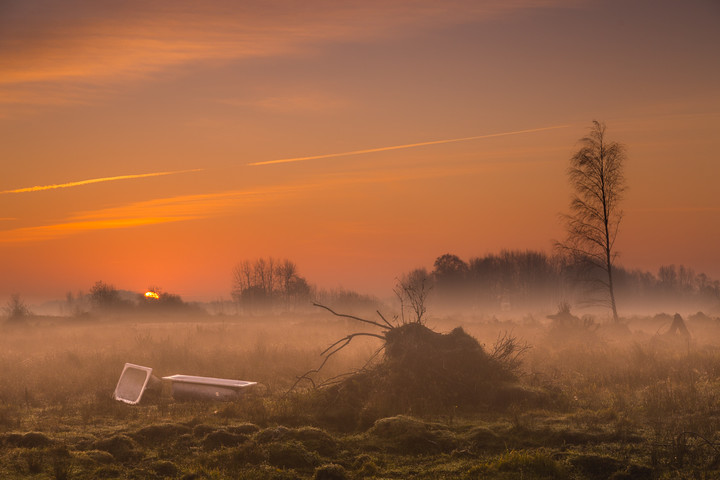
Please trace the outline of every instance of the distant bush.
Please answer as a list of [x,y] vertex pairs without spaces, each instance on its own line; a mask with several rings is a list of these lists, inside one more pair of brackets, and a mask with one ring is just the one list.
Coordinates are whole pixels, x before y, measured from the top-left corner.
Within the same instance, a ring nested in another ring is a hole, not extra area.
[[21,298],[19,294],[12,294],[10,299],[4,308],[8,321],[15,322],[21,321],[32,315],[27,305]]
[[139,312],[144,313],[202,313],[205,311],[202,308],[196,305],[184,302],[179,295],[166,292],[157,287],[152,287],[145,293],[137,296],[137,308]]
[[122,298],[119,291],[112,285],[98,280],[91,288],[89,294],[90,303],[93,309],[99,311],[111,311],[128,310],[133,306],[131,302]]

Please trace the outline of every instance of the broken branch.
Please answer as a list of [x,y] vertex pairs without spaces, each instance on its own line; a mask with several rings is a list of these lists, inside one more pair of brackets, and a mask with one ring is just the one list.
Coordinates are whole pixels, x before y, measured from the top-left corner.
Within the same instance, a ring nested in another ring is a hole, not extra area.
[[376,326],[383,329],[388,330],[394,328],[386,321],[389,325],[384,325],[380,323],[351,315],[345,314],[341,314],[336,312],[330,308],[324,305],[316,303],[313,303],[313,305],[327,310],[335,316],[347,318]]

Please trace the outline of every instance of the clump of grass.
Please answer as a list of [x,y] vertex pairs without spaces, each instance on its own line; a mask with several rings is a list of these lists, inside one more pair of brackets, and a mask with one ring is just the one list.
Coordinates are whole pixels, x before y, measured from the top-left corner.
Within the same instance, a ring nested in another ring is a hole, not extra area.
[[24,455],[28,473],[33,475],[38,474],[42,472],[44,467],[44,453],[41,451],[27,451]]
[[466,474],[466,478],[486,478],[490,476],[494,478],[519,478],[539,479],[555,479],[559,480],[571,478],[566,466],[554,459],[546,451],[521,451],[511,450],[497,457],[493,457],[482,463],[470,468]]
[[51,470],[54,480],[69,480],[73,474],[74,468],[74,461],[73,457],[66,446],[62,445],[51,449]]
[[110,437],[101,439],[95,442],[94,447],[95,449],[105,451],[109,453],[117,460],[121,462],[136,460],[142,457],[143,455],[142,451],[138,449],[137,444],[128,436],[120,434],[121,435],[114,435]]
[[138,430],[130,435],[135,440],[140,444],[144,446],[151,446],[160,445],[174,441],[181,435],[189,433],[193,430],[186,425],[170,423],[162,424],[149,425]]
[[413,418],[405,416],[397,416],[378,420],[375,424],[367,433],[369,443],[387,451],[403,454],[434,454],[452,451],[457,445],[457,440],[453,433],[439,425],[429,423]]
[[21,425],[22,413],[19,406],[15,405],[0,405],[0,430],[6,430],[19,429]]
[[330,463],[332,464],[326,464],[319,467],[315,470],[313,477],[314,480],[348,480],[348,475],[344,467],[341,465]]
[[163,478],[173,478],[177,476],[179,472],[179,469],[176,464],[170,461],[164,460],[158,460],[151,463],[149,467],[155,473]]
[[320,459],[316,453],[308,451],[299,441],[289,441],[269,444],[267,448],[268,454],[268,462],[272,465],[282,468],[292,468],[300,470],[311,470],[320,463]]
[[202,443],[204,449],[209,450],[215,450],[224,447],[236,446],[246,442],[249,438],[247,435],[237,434],[229,432],[225,430],[218,430],[207,434]]

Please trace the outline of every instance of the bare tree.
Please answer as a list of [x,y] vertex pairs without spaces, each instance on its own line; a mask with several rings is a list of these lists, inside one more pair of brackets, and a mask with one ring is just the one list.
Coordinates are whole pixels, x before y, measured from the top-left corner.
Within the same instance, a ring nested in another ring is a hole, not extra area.
[[[394,291],[400,302],[401,306],[401,315],[402,323],[417,322],[415,323],[424,324],[424,315],[427,310],[426,304],[427,298],[432,288],[432,278],[425,268],[418,268],[405,275],[398,281]],[[410,310],[414,318],[410,320],[406,320],[405,313],[406,308]]]
[[112,285],[101,281],[97,281],[90,290],[89,299],[94,308],[101,310],[107,310],[116,308],[122,305],[123,301],[120,297],[120,292]]
[[263,309],[275,307],[282,303],[287,308],[301,301],[309,299],[311,288],[305,279],[298,274],[297,265],[288,259],[276,259],[272,257],[255,259],[254,261],[244,260],[236,265],[233,270],[233,284],[231,294],[236,303],[244,308],[254,309],[259,308]]
[[589,135],[580,140],[581,148],[571,157],[568,172],[569,179],[574,192],[570,206],[570,213],[563,216],[567,230],[566,242],[555,245],[568,254],[575,260],[604,272],[603,278],[597,280],[602,286],[607,295],[606,304],[611,308],[614,321],[619,320],[616,306],[613,283],[613,264],[617,254],[614,247],[622,214],[619,205],[626,187],[622,164],[626,158],[625,147],[619,143],[607,141],[605,133],[606,128],[604,123],[594,121]]
[[3,308],[8,318],[8,320],[15,321],[21,320],[26,317],[32,315],[26,303],[21,298],[20,294],[15,293],[11,295],[10,300],[7,302],[5,307]]
[[232,297],[238,301],[243,291],[253,285],[253,268],[249,260],[243,260],[234,267],[233,272],[233,289],[231,293]]
[[278,282],[280,286],[280,290],[285,294],[289,293],[291,289],[291,283],[293,278],[297,276],[297,268],[296,264],[288,259],[284,259],[279,261],[276,269],[276,274],[279,278]]

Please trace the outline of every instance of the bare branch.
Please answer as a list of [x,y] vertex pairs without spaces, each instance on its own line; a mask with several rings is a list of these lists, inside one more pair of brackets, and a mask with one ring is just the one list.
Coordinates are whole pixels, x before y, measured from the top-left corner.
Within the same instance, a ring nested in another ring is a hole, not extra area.
[[389,329],[393,328],[391,324],[386,325],[373,321],[364,319],[351,315],[338,313],[326,306],[318,303],[313,303],[313,306],[319,307],[327,310],[335,316],[347,318],[376,326],[385,330],[389,330]]
[[379,310],[376,310],[376,312],[380,317],[391,329],[394,328],[395,328],[382,314]]
[[[346,336],[335,342],[327,348],[321,353],[322,356],[326,355],[329,357],[346,346],[354,338],[358,336],[369,336],[377,338],[385,341],[385,336],[377,334],[361,332],[357,332]],[[333,350],[334,347],[342,342],[346,342],[335,350]]]

